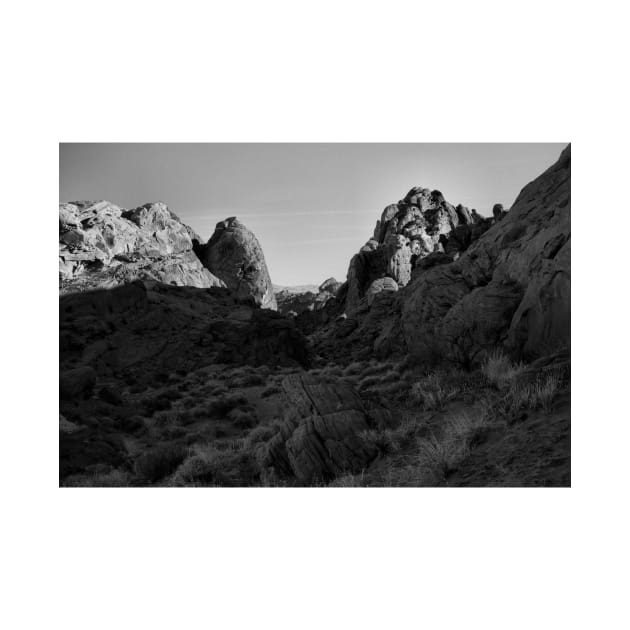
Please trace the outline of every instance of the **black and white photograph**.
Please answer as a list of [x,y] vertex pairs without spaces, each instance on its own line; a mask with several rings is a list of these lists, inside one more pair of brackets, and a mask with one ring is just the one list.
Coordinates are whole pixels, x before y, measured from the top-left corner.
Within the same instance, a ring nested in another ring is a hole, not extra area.
[[570,486],[571,329],[571,147],[565,144],[295,144],[61,144],[59,226],[59,473],[62,486],[277,486],[360,487],[381,486]]
[[627,198],[630,92],[627,85],[628,10],[616,0],[587,3],[570,0],[387,0],[111,0],[107,3],[33,0],[3,5],[3,214],[2,509],[0,627],[12,630],[354,630],[626,630],[630,523],[626,485],[630,428],[627,406]]

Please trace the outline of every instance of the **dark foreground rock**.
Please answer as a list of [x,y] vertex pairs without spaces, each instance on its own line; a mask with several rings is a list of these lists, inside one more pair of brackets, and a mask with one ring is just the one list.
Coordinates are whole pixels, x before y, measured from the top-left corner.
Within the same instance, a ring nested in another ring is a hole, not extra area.
[[188,287],[177,287],[154,282],[136,282],[113,289],[68,295],[60,297],[60,363],[62,372],[61,391],[83,389],[83,379],[78,376],[85,373],[110,374],[127,371],[140,380],[150,380],[154,372],[162,370],[191,370],[215,363],[262,365],[309,365],[309,350],[305,338],[296,328],[294,322],[272,311],[259,308],[249,300],[240,300],[229,289],[215,288],[205,290]]
[[297,374],[285,378],[282,384],[286,397],[291,403],[283,425],[275,436],[259,448],[257,459],[262,471],[271,477],[294,478],[300,483],[310,484],[329,480],[345,472],[358,472],[369,464],[379,453],[366,431],[389,420],[389,414],[383,409],[370,408],[350,385],[342,383],[330,384],[306,374]]

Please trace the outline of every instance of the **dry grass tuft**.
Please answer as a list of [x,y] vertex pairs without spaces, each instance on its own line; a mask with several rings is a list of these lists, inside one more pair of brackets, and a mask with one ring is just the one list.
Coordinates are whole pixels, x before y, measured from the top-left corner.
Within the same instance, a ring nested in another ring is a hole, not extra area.
[[500,350],[496,350],[488,355],[481,368],[482,373],[490,383],[499,389],[503,389],[511,384],[524,371],[526,366],[522,363],[515,364]]

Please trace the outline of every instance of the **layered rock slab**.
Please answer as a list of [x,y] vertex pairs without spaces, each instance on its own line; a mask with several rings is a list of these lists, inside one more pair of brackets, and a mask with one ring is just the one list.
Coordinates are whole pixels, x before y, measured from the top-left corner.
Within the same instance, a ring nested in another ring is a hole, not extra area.
[[277,434],[258,449],[257,456],[258,463],[263,473],[274,477],[294,479],[305,484],[329,480],[345,472],[358,472],[367,466],[378,455],[378,449],[366,433],[371,428],[389,421],[389,414],[386,410],[370,407],[350,385],[343,383],[329,384],[309,374],[299,374],[286,377],[281,385],[290,404],[285,420]]

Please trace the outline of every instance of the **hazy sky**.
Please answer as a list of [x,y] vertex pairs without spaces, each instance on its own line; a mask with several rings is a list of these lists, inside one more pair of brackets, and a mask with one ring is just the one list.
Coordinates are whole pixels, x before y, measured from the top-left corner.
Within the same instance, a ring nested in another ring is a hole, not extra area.
[[448,202],[474,208],[488,216],[494,203],[502,203],[509,208],[522,188],[557,159],[564,144],[115,144],[60,144],[60,201],[105,199],[127,209],[152,201],[163,201],[207,241],[219,220],[236,215],[261,241],[273,283],[283,285],[316,284],[331,276],[344,280],[350,259],[369,238],[384,207],[401,199],[414,185],[442,191]]

